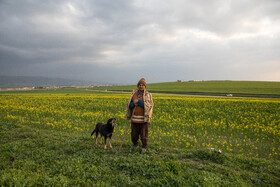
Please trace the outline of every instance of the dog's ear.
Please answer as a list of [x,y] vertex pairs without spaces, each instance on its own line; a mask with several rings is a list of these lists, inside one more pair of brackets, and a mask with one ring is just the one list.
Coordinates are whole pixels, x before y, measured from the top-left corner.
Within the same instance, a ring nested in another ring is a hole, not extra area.
[[111,118],[107,121],[108,125],[109,123],[113,123],[114,119],[113,121],[114,118]]

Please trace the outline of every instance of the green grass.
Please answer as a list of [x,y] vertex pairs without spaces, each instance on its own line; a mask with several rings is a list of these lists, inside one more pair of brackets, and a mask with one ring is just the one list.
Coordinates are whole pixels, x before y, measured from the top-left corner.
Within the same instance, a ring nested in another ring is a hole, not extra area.
[[[212,93],[229,94],[227,93],[236,94],[259,94],[276,95],[280,95],[280,82],[269,82],[247,81],[204,81],[200,82],[176,82],[156,83],[148,84],[146,89],[152,92],[167,93],[183,93],[181,94],[188,93]],[[118,90],[131,91],[132,89],[136,89],[136,85],[130,85],[128,86],[123,86],[103,87],[99,87],[93,88],[96,90]]]
[[78,133],[74,132],[41,128],[31,125],[24,125],[11,121],[10,125],[1,123],[0,170],[0,185],[7,186],[91,186],[99,185],[104,186],[161,186],[165,185],[170,186],[237,186],[261,186],[263,185],[280,186],[280,174],[279,161],[267,160],[266,159],[242,157],[227,153],[223,154],[218,154],[205,149],[192,149],[192,150],[152,145],[145,155],[141,155],[137,149],[131,149],[129,145],[125,144],[119,154],[117,150],[122,140],[114,140],[112,144],[116,147],[111,150],[104,150],[102,146],[96,146],[87,133]]

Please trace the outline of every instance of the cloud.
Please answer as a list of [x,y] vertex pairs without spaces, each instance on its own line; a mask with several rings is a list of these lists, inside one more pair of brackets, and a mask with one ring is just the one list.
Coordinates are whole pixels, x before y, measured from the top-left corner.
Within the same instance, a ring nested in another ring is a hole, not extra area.
[[180,79],[224,79],[247,80],[273,80],[280,81],[279,63],[280,33],[280,2],[276,0],[263,1],[259,0],[239,1],[222,0],[208,1],[185,1],[181,0],[167,1],[152,0],[143,2],[139,0],[101,1],[78,0],[68,1],[64,0],[56,1],[52,0],[43,2],[32,0],[17,1],[13,0],[0,1],[0,74],[19,75],[39,75],[66,78],[72,78],[98,81],[103,80],[109,82],[134,82],[144,76],[152,82],[173,81]]

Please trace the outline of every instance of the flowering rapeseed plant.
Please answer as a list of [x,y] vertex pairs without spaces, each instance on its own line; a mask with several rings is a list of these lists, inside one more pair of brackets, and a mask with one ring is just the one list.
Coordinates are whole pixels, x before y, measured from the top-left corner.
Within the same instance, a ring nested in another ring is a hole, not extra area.
[[[213,147],[228,152],[255,157],[274,158],[280,159],[280,100],[274,99],[234,98],[197,97],[177,96],[166,96],[154,94],[153,97],[155,103],[153,117],[150,128],[150,133],[149,138],[151,144],[160,144],[168,146],[186,148],[186,149],[207,148]],[[19,123],[26,125],[35,125],[41,128],[53,128],[74,131],[82,133],[89,133],[97,122],[106,122],[108,118],[114,117],[118,119],[114,137],[121,139],[126,131],[128,122],[124,120],[124,115],[128,94],[108,94],[92,93],[90,94],[73,94],[69,95],[63,94],[2,94],[0,102],[0,116],[2,122]]]

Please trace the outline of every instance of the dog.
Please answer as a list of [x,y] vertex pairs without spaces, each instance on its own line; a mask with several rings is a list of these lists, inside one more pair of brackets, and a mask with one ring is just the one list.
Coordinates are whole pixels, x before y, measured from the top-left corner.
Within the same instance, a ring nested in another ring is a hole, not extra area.
[[102,144],[102,136],[104,136],[105,140],[105,144],[104,149],[107,149],[106,142],[106,141],[109,136],[109,144],[110,148],[112,148],[111,141],[111,140],[114,130],[115,123],[116,119],[114,118],[110,118],[107,122],[107,124],[101,123],[97,123],[94,130],[91,134],[91,137],[95,132],[96,134],[96,145],[97,143],[97,138],[99,134],[101,135],[100,138],[100,144]]

